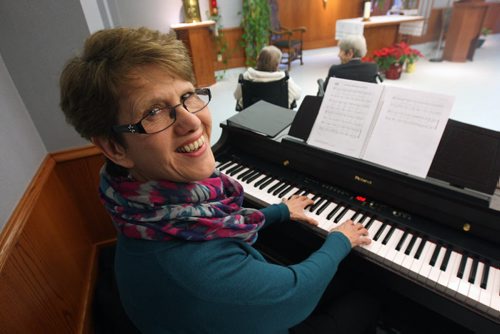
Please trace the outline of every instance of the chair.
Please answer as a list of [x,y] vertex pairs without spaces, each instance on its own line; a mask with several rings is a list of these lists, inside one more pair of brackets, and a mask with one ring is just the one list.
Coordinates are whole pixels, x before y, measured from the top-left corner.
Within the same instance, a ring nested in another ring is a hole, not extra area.
[[[269,82],[257,82],[244,79],[242,74],[239,75],[239,79],[238,81],[241,86],[242,97],[243,105],[241,110],[237,102],[235,110],[240,111],[250,106],[258,101],[263,100],[273,104],[287,108],[289,108],[288,97],[288,83],[289,75],[287,71],[285,71],[285,76],[280,80]],[[292,110],[296,105],[295,100],[290,107]]]
[[290,72],[291,62],[295,60],[300,60],[300,64],[303,65],[303,35],[307,30],[305,27],[289,28],[281,26],[279,19],[279,8],[277,0],[269,0],[270,11],[271,13],[270,18],[271,22],[270,39],[269,44],[277,47],[282,51],[283,55],[281,63],[287,65],[287,70]]
[[[376,83],[382,83],[383,81],[383,79],[379,72],[374,76],[373,80],[362,80],[344,77],[342,77],[342,79],[346,79],[360,81]],[[320,78],[321,79],[317,79],[318,89],[317,96],[321,96],[320,97],[324,96],[325,90],[326,89],[324,80]]]

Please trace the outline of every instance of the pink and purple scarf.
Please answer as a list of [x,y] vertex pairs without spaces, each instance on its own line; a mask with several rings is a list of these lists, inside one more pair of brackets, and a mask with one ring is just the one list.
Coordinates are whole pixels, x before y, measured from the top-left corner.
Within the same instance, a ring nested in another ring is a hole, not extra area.
[[190,183],[179,183],[167,181],[152,181],[142,182],[131,180],[125,177],[113,177],[108,174],[103,166],[100,175],[100,184],[99,189],[101,200],[118,230],[125,236],[130,238],[154,240],[163,240],[180,239],[192,241],[212,240],[222,238],[239,238],[251,244],[257,239],[257,231],[264,225],[264,216],[259,210],[242,208],[243,196],[243,188],[238,182],[216,170],[212,176],[204,180]]

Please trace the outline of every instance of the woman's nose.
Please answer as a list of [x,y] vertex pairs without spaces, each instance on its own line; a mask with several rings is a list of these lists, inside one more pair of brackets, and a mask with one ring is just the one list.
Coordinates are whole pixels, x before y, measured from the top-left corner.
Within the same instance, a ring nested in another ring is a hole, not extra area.
[[201,121],[197,115],[189,112],[184,106],[180,105],[180,106],[176,108],[176,121],[174,125],[176,133],[183,134],[194,131],[201,125]]

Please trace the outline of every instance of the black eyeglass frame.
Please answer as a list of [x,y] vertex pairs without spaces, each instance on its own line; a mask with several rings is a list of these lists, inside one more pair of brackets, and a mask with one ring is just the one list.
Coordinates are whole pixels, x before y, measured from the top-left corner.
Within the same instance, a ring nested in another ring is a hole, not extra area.
[[[211,99],[211,92],[209,88],[198,88],[200,89],[195,89],[195,91],[186,96],[181,97],[181,103],[174,106],[167,106],[160,108],[156,108],[152,110],[147,114],[141,118],[138,122],[132,124],[118,125],[114,125],[112,128],[114,132],[118,133],[149,134],[153,134],[161,132],[172,126],[176,121],[176,108],[182,105],[188,112],[194,114],[204,109],[210,103]],[[147,132],[142,125],[142,121],[151,115],[151,112],[156,111],[163,111],[168,110],[170,118],[174,121],[165,128],[154,132]],[[199,95],[203,95],[208,96],[208,102],[204,106],[199,109],[195,111],[191,111],[186,107],[185,102],[188,98],[192,97],[194,94]]]

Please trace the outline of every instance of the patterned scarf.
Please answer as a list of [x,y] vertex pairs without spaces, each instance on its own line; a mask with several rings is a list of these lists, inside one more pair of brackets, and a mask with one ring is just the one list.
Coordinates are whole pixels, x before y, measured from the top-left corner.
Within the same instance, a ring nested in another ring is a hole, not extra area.
[[167,181],[152,181],[142,182],[131,180],[125,177],[113,177],[106,172],[106,168],[102,167],[100,174],[100,182],[99,191],[101,200],[118,230],[125,236],[130,238],[154,240],[163,240],[180,239],[193,241],[208,240],[223,238],[239,238],[251,244],[257,239],[257,231],[264,225],[264,216],[259,210],[240,208],[243,201],[243,188],[238,182],[216,170],[211,177],[198,182],[186,183],[179,183]]

